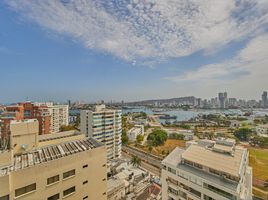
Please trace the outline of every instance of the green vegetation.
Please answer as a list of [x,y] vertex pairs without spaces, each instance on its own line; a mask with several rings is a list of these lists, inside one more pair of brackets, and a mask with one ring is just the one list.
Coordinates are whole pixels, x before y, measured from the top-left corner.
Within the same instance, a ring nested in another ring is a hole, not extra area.
[[123,128],[122,132],[122,136],[121,137],[122,143],[123,145],[127,145],[128,143],[128,138],[125,130]]
[[255,178],[259,179],[264,181],[268,179],[268,151],[267,149],[249,148],[249,164],[253,169],[253,174]]
[[77,128],[75,129],[79,129],[80,123],[80,115],[77,115],[76,122],[75,120],[74,126]]
[[75,126],[76,125],[66,125],[68,126],[64,125],[60,127],[60,132],[73,130],[77,130]]
[[255,135],[257,136],[255,136],[250,139],[250,144],[253,146],[257,146],[263,148],[268,148],[268,138],[266,137],[262,137]]
[[160,129],[154,129],[153,132],[148,135],[147,140],[150,145],[155,146],[163,145],[168,138],[167,133],[164,131]]
[[234,131],[234,136],[240,140],[241,141],[249,141],[249,140],[252,135],[252,131],[251,129],[246,127],[241,127],[243,128],[240,128]]
[[184,139],[184,135],[183,134],[171,133],[173,134],[169,134],[169,139],[183,140]]
[[203,119],[216,122],[218,126],[223,126],[221,125],[225,126],[229,126],[230,125],[230,121],[226,119],[226,118],[219,115],[213,114],[210,114],[206,115],[202,115],[202,119]]
[[131,160],[131,164],[135,167],[139,167],[141,164],[141,160],[138,156],[134,155],[135,156],[132,156]]
[[144,136],[142,135],[138,135],[136,138],[136,140],[139,144],[144,140]]
[[163,124],[163,126],[167,127],[180,128],[185,129],[189,129],[192,127],[190,125],[183,123],[179,124]]

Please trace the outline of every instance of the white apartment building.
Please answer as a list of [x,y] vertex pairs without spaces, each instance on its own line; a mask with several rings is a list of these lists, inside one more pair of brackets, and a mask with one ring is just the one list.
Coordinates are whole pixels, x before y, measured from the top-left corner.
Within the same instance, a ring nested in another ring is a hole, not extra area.
[[92,138],[87,137],[83,134],[76,131],[68,131],[54,134],[38,135],[38,129],[39,122],[35,119],[28,119],[30,120],[12,121],[11,124],[12,148],[4,151],[0,151],[0,200],[9,200],[13,199],[20,200],[54,200],[58,199],[71,200],[87,200],[92,199],[103,200],[107,200],[107,185],[106,174],[107,170],[106,159],[106,149],[104,145]]
[[60,132],[60,127],[64,125],[69,125],[69,106],[67,105],[60,105],[54,104],[51,102],[39,102],[33,104],[40,106],[44,105],[48,107],[49,113],[51,117],[50,128],[50,133],[55,133]]
[[128,136],[129,141],[134,142],[135,142],[138,135],[144,135],[144,126],[142,125],[135,125],[134,127],[130,129],[127,133],[127,138]]
[[163,167],[161,176],[162,188],[162,199],[165,200],[252,200],[252,168],[248,166],[248,150],[242,147],[235,146],[235,141],[228,139],[221,139],[216,141],[206,140],[199,142],[188,142],[186,149],[175,148],[162,162]]
[[81,132],[85,133],[87,136],[92,137],[96,139],[106,145],[107,151],[107,156],[108,160],[116,158],[121,157],[121,137],[122,131],[121,120],[122,112],[121,110],[109,109],[106,108],[105,105],[97,105],[94,110],[81,110],[80,115],[80,126]]

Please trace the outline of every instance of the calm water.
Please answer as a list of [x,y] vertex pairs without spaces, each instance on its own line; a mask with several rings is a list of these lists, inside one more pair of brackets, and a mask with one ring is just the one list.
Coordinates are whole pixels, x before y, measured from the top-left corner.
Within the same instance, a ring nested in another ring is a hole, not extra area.
[[[206,110],[202,109],[195,109],[186,111],[184,110],[178,109],[174,109],[166,111],[158,112],[154,112],[149,108],[142,107],[138,107],[134,109],[123,109],[122,113],[135,112],[145,112],[145,113],[150,115],[153,114],[164,114],[173,115],[177,116],[177,121],[186,121],[200,114],[220,114],[239,115],[244,115],[244,112],[238,109],[219,110],[215,109]],[[255,109],[257,110],[253,110],[253,115],[256,116],[261,116],[268,115],[268,110],[262,109]],[[167,120],[160,120],[160,122],[164,122]],[[171,122],[175,120],[170,120],[170,122]]]
[[[123,109],[122,113],[135,112],[144,112],[147,114],[166,114],[174,116],[177,116],[177,121],[186,121],[200,114],[221,114],[239,115],[243,115],[244,113],[240,110],[236,109],[222,110],[216,110],[211,109],[209,110],[199,109],[189,110],[187,111],[179,109],[174,109],[166,111],[157,112],[153,112],[151,109],[143,107],[138,107],[134,109]],[[161,120],[160,118],[160,122],[164,122],[167,120]],[[171,122],[175,120],[169,120]]]
[[[203,109],[196,109],[185,111],[186,110],[177,109],[167,110],[169,111],[153,112],[150,108],[142,107],[137,107],[133,109],[124,109],[123,108],[122,113],[135,112],[145,112],[145,113],[150,115],[153,114],[168,114],[173,116],[173,115],[177,116],[177,121],[186,121],[200,114],[223,114],[238,115],[242,115],[245,113],[244,112],[238,109],[219,110],[215,109],[211,109],[207,110]],[[261,116],[268,115],[268,109],[256,109],[254,110],[253,111],[253,115],[257,116]],[[70,109],[70,115],[78,115],[80,114],[80,110],[76,109],[72,109],[71,111]],[[160,120],[161,122],[165,122],[167,120]],[[174,121],[175,120],[170,120],[170,122]]]

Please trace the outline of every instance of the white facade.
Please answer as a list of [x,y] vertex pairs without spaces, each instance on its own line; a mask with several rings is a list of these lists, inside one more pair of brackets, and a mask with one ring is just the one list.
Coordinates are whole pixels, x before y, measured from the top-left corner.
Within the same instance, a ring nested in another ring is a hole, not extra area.
[[52,105],[54,106],[49,106],[49,110],[51,117],[50,131],[51,133],[55,133],[60,132],[60,127],[64,125],[69,125],[69,106],[67,105]]
[[206,142],[208,146],[204,146],[205,143],[200,144],[193,142],[189,143],[187,149],[175,148],[162,162],[163,167],[161,175],[162,189],[162,199],[165,200],[252,200],[252,169],[248,165],[248,151],[241,147],[236,147],[229,142],[219,142]]
[[268,125],[258,125],[256,128],[256,133],[260,136],[264,137],[268,137]]
[[105,105],[100,105],[95,107],[95,111],[87,110],[81,110],[80,115],[80,130],[88,136],[96,139],[106,145],[107,151],[107,156],[108,160],[116,158],[121,157],[121,141],[122,127],[121,123],[122,110],[106,109]]
[[128,140],[132,142],[135,142],[138,135],[144,135],[144,126],[142,125],[135,125],[134,127],[130,129],[127,133]]
[[33,105],[40,106],[44,105],[48,107],[49,113],[51,117],[50,126],[50,133],[56,133],[60,132],[60,127],[64,125],[66,126],[69,125],[69,106],[67,105],[57,105],[52,103],[54,102],[37,102]]

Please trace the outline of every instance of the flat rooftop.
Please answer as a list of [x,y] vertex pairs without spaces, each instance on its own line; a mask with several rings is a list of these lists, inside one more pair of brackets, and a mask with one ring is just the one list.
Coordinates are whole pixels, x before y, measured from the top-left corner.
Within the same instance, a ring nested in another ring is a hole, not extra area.
[[92,149],[102,146],[103,146],[103,144],[92,138],[86,138],[84,139],[76,140],[54,145],[44,146],[46,147],[38,148],[30,152],[24,153],[19,155],[15,155],[13,161],[12,165],[0,168],[0,176],[4,176],[8,174],[9,172],[16,171],[29,167],[50,161],[58,159],[74,154]]
[[66,131],[62,132],[49,134],[39,135],[38,137],[40,142],[52,140],[58,139],[71,137],[73,136],[82,135],[82,133],[76,130],[69,130],[71,131]]
[[205,166],[212,169],[227,173],[236,177],[239,177],[242,160],[246,153],[246,149],[236,147],[233,152],[233,156],[227,153],[223,153],[217,152],[207,148],[199,146],[200,145],[190,145],[182,154],[182,158],[189,161],[200,164],[200,165]]
[[181,154],[186,150],[176,147],[162,162],[163,164],[167,163],[177,167],[180,164],[181,160]]

